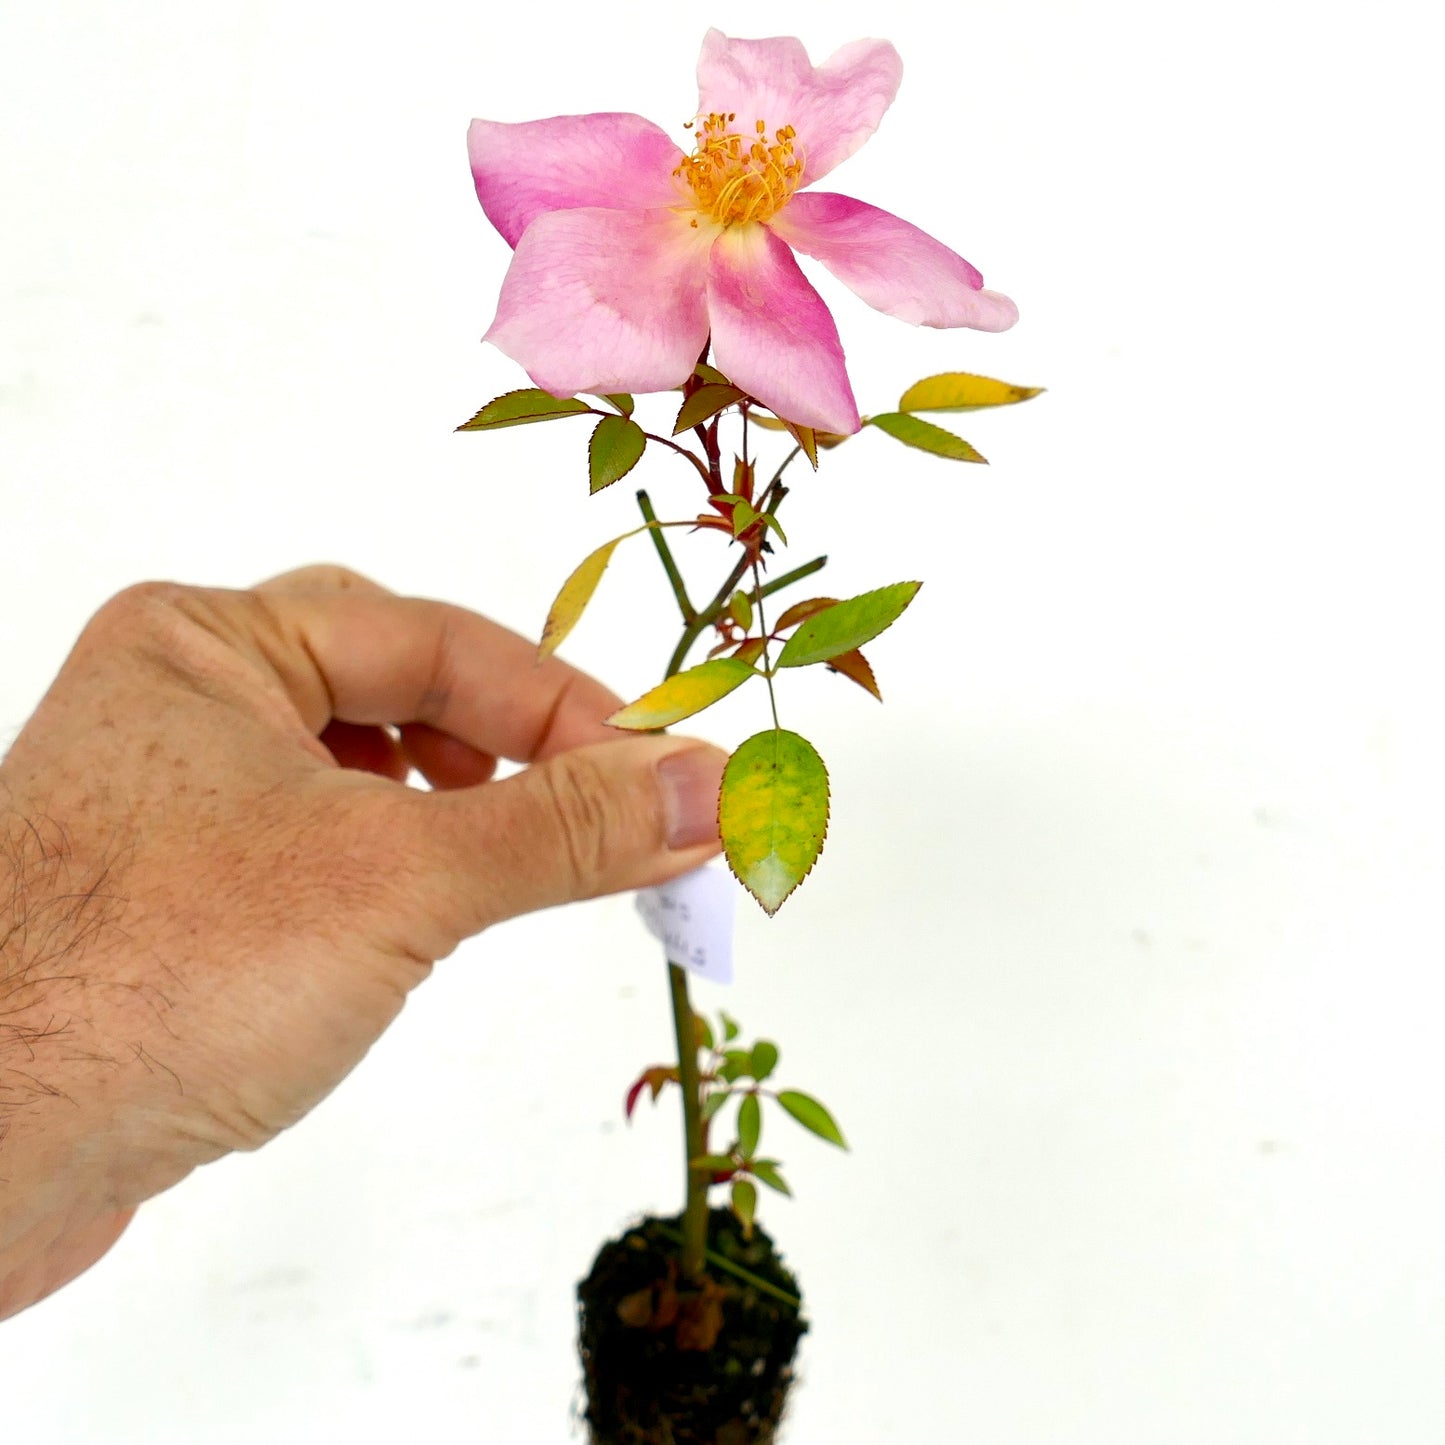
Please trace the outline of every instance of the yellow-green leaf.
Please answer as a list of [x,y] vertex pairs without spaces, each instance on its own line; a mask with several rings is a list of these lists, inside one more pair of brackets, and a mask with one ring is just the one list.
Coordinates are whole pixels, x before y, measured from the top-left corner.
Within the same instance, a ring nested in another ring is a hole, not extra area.
[[827,1109],[816,1099],[799,1091],[785,1090],[777,1094],[777,1102],[797,1121],[816,1135],[844,1149],[848,1147],[838,1126]]
[[646,448],[646,436],[641,427],[629,417],[619,416],[603,416],[593,433],[589,445],[590,490],[594,494],[623,477],[636,465]]
[[726,657],[708,661],[676,674],[606,719],[608,725],[623,729],[645,731],[667,727],[706,708],[751,678],[759,675],[754,668],[734,657]]
[[694,374],[705,382],[728,386],[732,385],[731,381],[718,369],[706,363],[699,363],[695,368]]
[[903,412],[922,411],[968,411],[1018,403],[1040,394],[1044,388],[1025,387],[969,373],[951,372],[928,377],[911,386],[899,400],[899,410]]
[[922,419],[902,412],[894,412],[869,418],[866,424],[871,425],[911,447],[948,459],[977,463],[986,463],[986,458],[961,437]]
[[734,874],[770,916],[775,913],[811,869],[823,847],[828,821],[828,781],[825,765],[813,746],[798,734],[782,729],[771,729],[750,737],[732,754],[724,770],[719,805],[719,822],[726,858]]
[[594,593],[617,545],[632,532],[612,540],[595,550],[574,571],[563,585],[549,612],[539,645],[539,656],[544,658],[554,653],[576,624]]
[[747,593],[739,589],[734,594],[729,604],[729,612],[738,625],[746,632],[751,630],[753,615],[752,603]]
[[674,437],[703,423],[720,411],[744,398],[747,393],[729,384],[707,383],[700,387],[683,401],[673,431]]
[[603,399],[619,411],[622,415],[630,417],[634,410],[634,399],[630,394],[622,393],[614,393],[610,394],[600,394]]
[[902,582],[868,592],[836,604],[805,618],[785,644],[777,660],[777,667],[797,667],[827,661],[853,651],[882,632],[898,618],[911,602],[922,584],[918,582]]
[[507,393],[486,404],[470,420],[458,426],[457,431],[478,431],[545,421],[571,415],[586,414],[592,409],[576,398],[559,398],[535,387]]
[[739,1178],[733,1182],[731,1192],[731,1208],[739,1221],[745,1239],[751,1239],[753,1230],[757,1198],[756,1187],[748,1180]]

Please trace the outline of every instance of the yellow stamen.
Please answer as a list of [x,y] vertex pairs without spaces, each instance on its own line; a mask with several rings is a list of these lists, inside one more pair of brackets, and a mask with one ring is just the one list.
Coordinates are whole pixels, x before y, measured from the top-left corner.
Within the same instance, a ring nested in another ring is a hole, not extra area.
[[687,124],[696,130],[696,149],[673,173],[688,186],[695,207],[724,226],[770,219],[790,198],[801,182],[805,162],[795,148],[796,132],[787,124],[773,131],[774,144],[767,143],[768,127],[762,118],[755,120],[755,136],[745,138],[730,129],[737,116],[733,113],[712,113]]

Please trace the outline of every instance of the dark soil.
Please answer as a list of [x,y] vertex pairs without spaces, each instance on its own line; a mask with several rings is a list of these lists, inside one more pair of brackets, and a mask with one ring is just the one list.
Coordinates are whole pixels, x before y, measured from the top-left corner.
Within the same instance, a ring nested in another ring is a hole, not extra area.
[[[579,1286],[579,1343],[587,1394],[586,1417],[593,1445],[771,1445],[782,1415],[798,1342],[808,1325],[793,1306],[714,1266],[700,1288],[686,1286],[676,1273],[678,1219],[649,1219],[602,1247],[587,1278]],[[714,1209],[709,1222],[709,1249],[792,1297],[800,1296],[796,1280],[781,1262],[768,1235],[757,1226],[746,1240],[730,1210]]]

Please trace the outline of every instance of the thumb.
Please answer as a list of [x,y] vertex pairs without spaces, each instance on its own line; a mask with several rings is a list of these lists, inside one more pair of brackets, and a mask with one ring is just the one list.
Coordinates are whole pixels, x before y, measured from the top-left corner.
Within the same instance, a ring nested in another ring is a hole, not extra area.
[[562,753],[502,781],[428,795],[427,852],[435,880],[442,885],[459,939],[495,923],[543,907],[656,884],[698,867],[719,850],[717,802],[726,753],[692,739],[655,735],[595,744]]

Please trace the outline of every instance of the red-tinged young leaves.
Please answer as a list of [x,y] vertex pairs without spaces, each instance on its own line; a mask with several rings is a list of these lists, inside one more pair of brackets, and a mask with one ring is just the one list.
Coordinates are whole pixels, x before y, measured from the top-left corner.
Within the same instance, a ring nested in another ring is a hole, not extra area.
[[733,655],[737,659],[752,665],[762,656],[765,648],[765,638],[748,638],[736,650]]
[[796,625],[812,615],[837,605],[839,599],[827,597],[809,599],[795,603],[785,611],[776,621],[774,631],[780,632]]
[[777,667],[794,667],[829,661],[870,641],[894,622],[912,601],[922,583],[902,582],[868,592],[838,603],[805,619],[785,644],[777,659]]
[[676,674],[606,719],[607,725],[626,730],[649,731],[667,727],[706,708],[751,678],[760,675],[750,665],[735,658],[716,658]]
[[458,427],[457,431],[480,431],[551,420],[570,415],[586,414],[591,410],[586,403],[574,398],[560,399],[535,387],[507,393],[489,402],[468,421]]
[[548,615],[539,645],[539,656],[544,658],[554,653],[576,624],[591,599],[617,545],[632,533],[612,540],[595,550],[580,564],[563,585]]
[[757,1189],[749,1180],[739,1178],[733,1181],[731,1193],[731,1204],[733,1212],[739,1220],[745,1239],[751,1239],[756,1208],[757,1196]]
[[777,1160],[749,1160],[749,1171],[753,1177],[768,1187],[786,1196],[791,1196],[792,1192],[777,1167]]
[[729,384],[720,384],[708,382],[687,396],[680,409],[673,431],[675,436],[702,424],[727,407],[735,404],[746,397],[746,393]]
[[836,1123],[829,1112],[819,1101],[799,1091],[785,1090],[776,1095],[778,1102],[790,1116],[817,1136],[844,1149],[848,1147]]
[[589,445],[590,491],[594,494],[625,476],[636,464],[643,454],[647,443],[646,436],[641,427],[627,416],[603,416],[593,433]]
[[740,1104],[737,1119],[738,1141],[737,1148],[744,1160],[748,1160],[755,1152],[759,1141],[761,1129],[761,1109],[757,1095],[750,1092],[744,1096]]
[[770,1076],[774,1070],[779,1058],[779,1050],[772,1041],[764,1039],[756,1041],[751,1052],[751,1075],[756,1081],[761,1082]]
[[653,1066],[643,1072],[628,1091],[625,1110],[627,1119],[631,1120],[636,1104],[644,1088],[650,1089],[653,1103],[658,1098],[663,1087],[669,1082],[677,1082],[679,1073],[675,1067],[663,1066]]
[[953,372],[928,377],[911,386],[899,400],[900,412],[929,411],[939,412],[969,411],[1019,403],[1039,395],[1044,388],[1025,387],[969,373]]
[[865,424],[873,426],[906,445],[942,458],[965,462],[986,464],[987,459],[964,439],[934,424],[904,412],[894,412],[868,418]]
[[862,653],[855,649],[848,652],[836,655],[828,660],[826,665],[831,670],[850,679],[866,690],[876,699],[881,702],[882,698],[871,667]]
[[734,493],[751,499],[754,494],[755,468],[751,462],[744,462],[741,457],[735,457],[732,489]]
[[799,734],[774,728],[750,737],[733,753],[724,770],[719,807],[719,822],[727,861],[735,876],[769,914],[774,914],[811,869],[823,847],[828,823],[828,778],[823,761],[811,744]]

